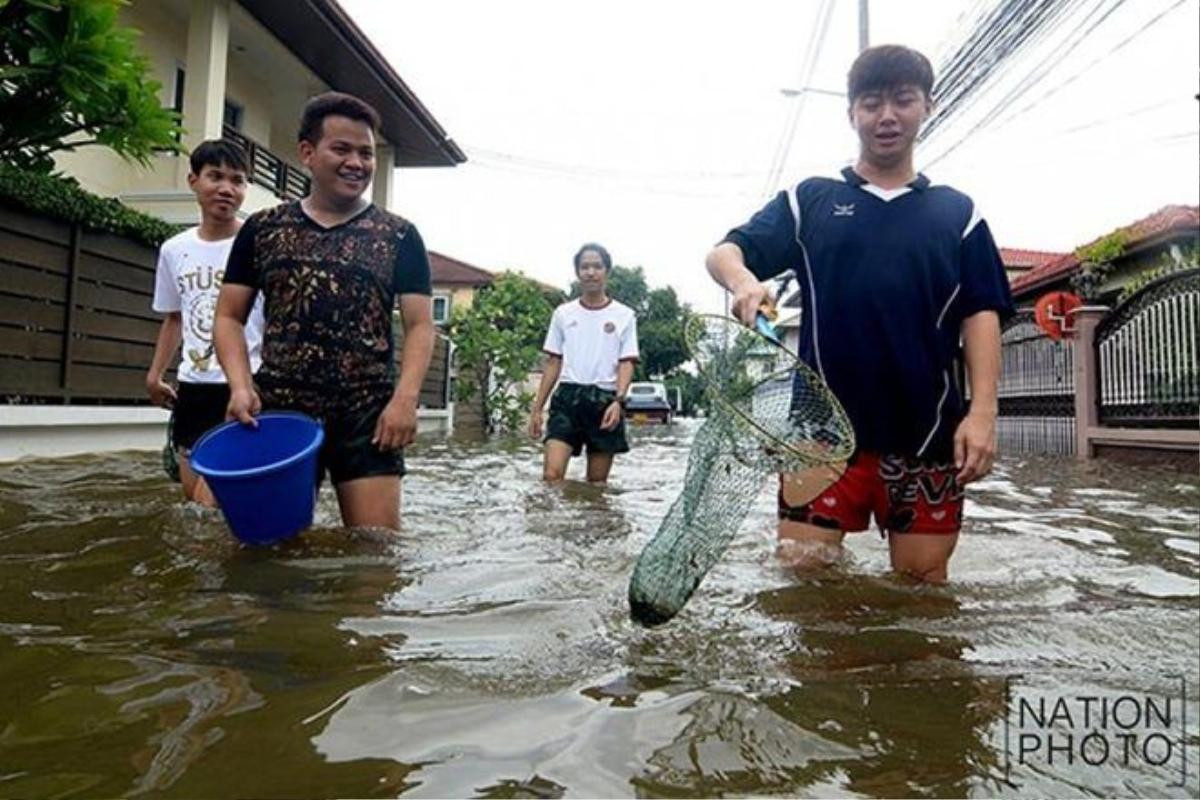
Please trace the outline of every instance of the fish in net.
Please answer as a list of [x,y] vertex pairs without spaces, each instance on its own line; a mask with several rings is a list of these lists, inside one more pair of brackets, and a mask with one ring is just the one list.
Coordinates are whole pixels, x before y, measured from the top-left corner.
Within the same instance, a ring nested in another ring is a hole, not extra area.
[[685,322],[685,341],[710,399],[708,417],[696,433],[689,457],[682,491],[637,560],[629,585],[630,616],[637,622],[650,627],[670,620],[681,610],[707,573],[724,553],[770,474],[800,473],[806,482],[821,484],[808,489],[813,497],[835,480],[855,446],[853,430],[839,402],[819,376],[778,341],[769,325],[760,320],[760,331],[752,331],[731,318],[699,314]]

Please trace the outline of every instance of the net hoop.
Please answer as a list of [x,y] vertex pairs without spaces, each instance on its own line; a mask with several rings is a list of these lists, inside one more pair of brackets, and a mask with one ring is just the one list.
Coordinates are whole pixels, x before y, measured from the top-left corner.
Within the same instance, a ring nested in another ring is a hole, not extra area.
[[782,449],[789,456],[811,465],[845,462],[853,453],[856,445],[852,427],[845,421],[846,436],[841,437],[840,446],[833,447],[814,441],[783,441],[765,427],[743,408],[727,399],[721,390],[721,382],[710,372],[708,360],[700,344],[714,326],[728,328],[735,336],[751,336],[757,339],[756,346],[771,348],[775,359],[786,366],[770,371],[754,384],[754,389],[775,380],[795,381],[798,374],[830,407],[831,417],[848,421],[846,411],[820,375],[780,342],[748,328],[728,317],[709,314],[695,314],[686,320],[684,326],[685,344],[705,385],[708,397],[724,411],[730,414],[739,426],[747,430],[765,447]]

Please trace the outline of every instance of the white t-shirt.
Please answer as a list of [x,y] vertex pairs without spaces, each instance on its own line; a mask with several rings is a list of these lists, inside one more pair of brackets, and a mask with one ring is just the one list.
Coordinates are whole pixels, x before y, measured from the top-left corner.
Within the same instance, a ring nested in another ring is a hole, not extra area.
[[[227,260],[234,238],[212,241],[202,240],[198,234],[198,228],[190,228],[165,241],[159,251],[152,309],[160,313],[180,312],[182,319],[182,357],[178,370],[179,381],[191,383],[225,383],[226,379],[213,350],[212,335],[215,308]],[[261,293],[256,299],[245,327],[246,338],[252,372],[257,372],[260,364],[263,326],[262,299]]]
[[558,306],[554,311],[544,345],[544,351],[563,358],[561,381],[565,383],[592,385],[615,391],[618,365],[621,360],[637,360],[639,356],[635,313],[630,308],[614,300],[599,309],[587,308],[577,299]]

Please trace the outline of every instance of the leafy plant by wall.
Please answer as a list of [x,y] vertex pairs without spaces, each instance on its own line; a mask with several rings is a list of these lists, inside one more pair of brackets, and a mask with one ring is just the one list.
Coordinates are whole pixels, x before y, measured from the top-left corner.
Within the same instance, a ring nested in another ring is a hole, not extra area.
[[1078,248],[1074,253],[1081,263],[1079,272],[1071,279],[1072,286],[1082,298],[1089,301],[1096,299],[1100,289],[1112,271],[1113,263],[1124,254],[1127,243],[1127,237],[1122,231],[1116,231],[1089,245]]
[[72,180],[28,171],[0,163],[0,203],[7,203],[20,209],[49,217],[71,224],[78,224],[90,230],[124,236],[155,248],[179,229],[162,220],[134,210],[113,198],[104,198],[81,189]]
[[54,169],[54,153],[95,145],[109,148],[125,159],[144,165],[160,150],[179,150],[180,122],[177,112],[163,107],[160,84],[152,79],[149,61],[136,47],[136,31],[120,26],[118,13],[125,0],[0,0],[0,162],[47,174]]

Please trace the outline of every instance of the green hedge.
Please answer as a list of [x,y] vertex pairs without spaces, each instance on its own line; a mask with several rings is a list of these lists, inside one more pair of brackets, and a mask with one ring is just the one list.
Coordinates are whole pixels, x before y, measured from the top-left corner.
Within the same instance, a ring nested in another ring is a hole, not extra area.
[[25,171],[6,164],[0,164],[0,201],[5,201],[24,210],[40,214],[68,223],[77,223],[88,229],[123,236],[156,247],[180,229],[160,219],[134,210],[114,198],[104,198],[81,189],[72,180]]

